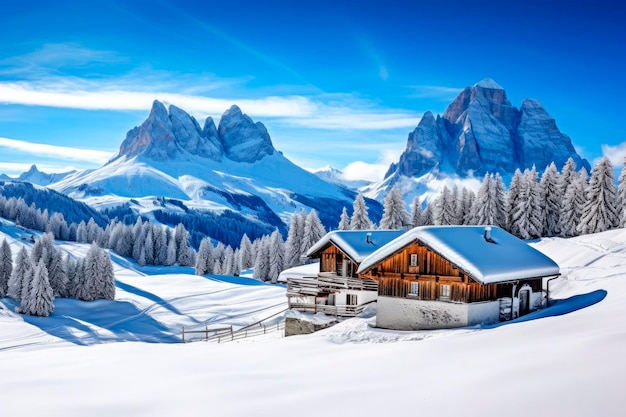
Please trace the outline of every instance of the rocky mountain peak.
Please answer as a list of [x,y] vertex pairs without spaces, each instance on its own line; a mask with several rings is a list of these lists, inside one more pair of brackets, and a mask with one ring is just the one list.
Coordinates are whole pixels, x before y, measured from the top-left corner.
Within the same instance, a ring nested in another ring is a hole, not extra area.
[[118,158],[122,156],[132,157],[138,155],[157,161],[185,159],[189,154],[218,161],[225,157],[238,162],[253,162],[273,153],[274,151],[269,135],[262,123],[255,123],[235,104],[222,115],[218,129],[211,117],[207,118],[202,129],[196,119],[177,106],[171,104],[168,109],[161,101],[155,100],[148,117],[141,125],[129,131],[120,148]]
[[397,174],[412,177],[420,176],[430,172],[451,171],[450,174],[465,176],[469,174],[482,175],[487,172],[497,172],[504,175],[512,174],[516,168],[524,169],[535,165],[541,171],[552,162],[561,167],[571,156],[578,166],[589,168],[589,163],[577,154],[569,137],[559,131],[554,120],[537,100],[529,99],[523,101],[520,110],[510,103],[503,88],[492,79],[487,78],[469,87],[464,88],[448,107],[441,118],[426,111],[415,130],[409,134],[406,149],[397,164],[392,164],[386,176]]

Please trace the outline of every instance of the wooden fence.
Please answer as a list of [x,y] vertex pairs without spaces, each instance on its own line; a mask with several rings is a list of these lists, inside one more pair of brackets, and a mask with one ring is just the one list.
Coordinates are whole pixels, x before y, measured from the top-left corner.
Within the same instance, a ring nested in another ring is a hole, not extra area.
[[[207,327],[203,330],[186,330],[183,326],[181,341],[185,343],[200,341],[213,342],[221,343],[244,339],[250,337],[282,331],[284,331],[285,323],[284,318],[274,324],[267,325],[259,323],[236,330],[233,330],[232,326],[220,328],[215,328],[211,329]],[[193,337],[193,335],[202,335],[205,337]]]

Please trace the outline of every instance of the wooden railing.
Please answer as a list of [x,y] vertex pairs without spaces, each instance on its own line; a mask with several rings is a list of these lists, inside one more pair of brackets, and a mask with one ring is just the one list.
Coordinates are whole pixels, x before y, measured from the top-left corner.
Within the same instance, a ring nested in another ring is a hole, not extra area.
[[300,311],[300,312],[311,313],[315,314],[319,312],[333,316],[346,317],[354,317],[360,314],[370,302],[362,305],[353,306],[347,305],[339,306],[322,304],[304,303],[290,303],[290,308]]
[[335,274],[327,273],[323,273],[316,277],[289,278],[288,283],[287,296],[302,295],[311,295],[326,294],[346,289],[365,291],[378,291],[378,282],[374,280],[339,276]]

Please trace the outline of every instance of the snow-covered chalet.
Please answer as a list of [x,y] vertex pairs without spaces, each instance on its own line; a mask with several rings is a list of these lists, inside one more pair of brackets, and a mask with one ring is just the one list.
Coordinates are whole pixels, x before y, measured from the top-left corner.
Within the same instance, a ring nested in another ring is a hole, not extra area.
[[432,329],[459,327],[483,323],[487,324],[518,317],[541,307],[543,303],[542,283],[544,278],[556,277],[560,274],[558,265],[551,259],[518,238],[495,226],[425,226],[412,229],[385,244],[362,260],[357,271],[359,279],[378,282],[376,327],[403,330]]
[[367,304],[376,301],[378,285],[376,277],[358,277],[357,271],[362,261],[372,254],[403,234],[404,230],[364,230],[360,231],[333,231],[328,233],[307,251],[307,257],[320,259],[319,273],[313,277],[288,278],[287,283],[287,293],[289,308],[308,313],[316,313],[320,312],[339,317],[352,317],[360,313]]

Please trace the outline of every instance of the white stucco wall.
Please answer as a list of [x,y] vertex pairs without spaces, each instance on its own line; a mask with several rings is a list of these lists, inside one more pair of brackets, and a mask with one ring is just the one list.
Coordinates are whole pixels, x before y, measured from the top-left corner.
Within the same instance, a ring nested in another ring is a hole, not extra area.
[[489,302],[484,302],[468,304],[468,325],[487,324],[493,324],[499,322],[500,310],[500,301],[491,301]]
[[462,327],[468,325],[468,304],[420,300],[379,296],[377,304],[377,316],[376,323],[377,327],[400,330],[440,329],[445,328]]
[[346,306],[347,294],[357,294],[357,303],[359,306],[372,301],[376,301],[378,297],[377,291],[370,291],[348,290],[343,290],[335,294],[335,306]]

